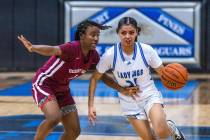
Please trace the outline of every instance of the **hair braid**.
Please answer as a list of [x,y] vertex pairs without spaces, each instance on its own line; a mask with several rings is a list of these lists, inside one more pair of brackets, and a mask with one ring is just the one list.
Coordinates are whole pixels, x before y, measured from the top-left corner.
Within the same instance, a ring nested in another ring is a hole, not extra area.
[[75,40],[80,40],[81,33],[82,34],[84,34],[89,26],[95,26],[99,28],[101,30],[105,30],[111,28],[111,26],[102,25],[93,21],[87,20],[86,20],[82,22],[77,26],[77,29],[75,33]]

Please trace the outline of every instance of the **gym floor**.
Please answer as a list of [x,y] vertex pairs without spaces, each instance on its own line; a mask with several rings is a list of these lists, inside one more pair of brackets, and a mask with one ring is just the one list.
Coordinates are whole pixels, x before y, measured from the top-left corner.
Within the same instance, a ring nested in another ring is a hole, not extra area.
[[[41,111],[37,107],[34,102],[31,95],[31,79],[34,73],[0,73],[0,140],[29,140],[33,139],[36,128],[44,118]],[[210,116],[209,118],[210,110],[210,75],[206,74],[198,74],[196,75],[190,75],[190,80],[184,88],[175,92],[163,88],[159,80],[156,80],[157,87],[160,89],[163,94],[164,100],[166,104],[166,108],[167,118],[173,120],[184,133],[187,140],[206,140],[210,139]],[[87,93],[88,81],[82,78],[71,82],[72,92],[76,101],[79,114],[82,132],[78,139],[79,140],[106,140],[110,139],[115,140],[135,140],[139,139],[131,126],[127,121],[125,117],[123,117],[120,109],[116,95],[112,89],[108,88],[102,83],[100,83],[96,92],[96,106],[98,118],[94,127],[90,125],[87,118]],[[58,125],[52,133],[48,136],[47,140],[57,140],[63,131],[62,125]]]

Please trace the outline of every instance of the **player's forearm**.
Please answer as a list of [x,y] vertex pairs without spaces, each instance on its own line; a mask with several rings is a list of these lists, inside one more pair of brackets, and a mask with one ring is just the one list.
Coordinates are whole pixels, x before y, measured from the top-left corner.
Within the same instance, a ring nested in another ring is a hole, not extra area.
[[122,87],[115,81],[113,81],[115,80],[106,74],[103,74],[102,78],[101,79],[106,85],[114,89],[115,89],[119,92],[123,91],[124,90],[123,87]]
[[59,47],[58,46],[54,46],[42,45],[32,45],[31,51],[34,52],[35,52],[42,55],[46,56],[59,55],[61,54],[61,51]]
[[97,83],[97,80],[95,78],[91,78],[89,87],[89,91],[88,102],[88,106],[91,107],[94,105],[94,96]]
[[164,67],[164,65],[160,65],[159,67],[155,69],[155,70],[160,77],[162,75],[162,71]]

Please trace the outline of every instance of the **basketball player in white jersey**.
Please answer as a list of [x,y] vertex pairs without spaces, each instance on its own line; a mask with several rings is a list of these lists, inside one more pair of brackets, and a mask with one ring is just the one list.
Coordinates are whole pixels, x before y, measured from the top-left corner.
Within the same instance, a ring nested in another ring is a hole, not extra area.
[[[123,113],[128,119],[131,124],[139,136],[144,140],[149,140],[162,139],[171,137],[175,140],[185,140],[184,136],[182,133],[175,125],[172,121],[167,121],[163,106],[162,96],[156,87],[150,73],[150,67],[154,69],[161,76],[161,72],[164,67],[160,58],[155,50],[149,45],[137,42],[137,38],[141,29],[137,24],[136,20],[131,17],[124,17],[119,21],[117,31],[121,42],[117,43],[112,47],[106,51],[97,65],[96,70],[91,78],[89,90],[89,98],[88,107],[89,111],[88,113],[90,122],[95,122],[96,116],[94,105],[94,94],[96,87],[97,82],[102,76],[105,73],[109,70],[112,70],[115,79],[122,88],[127,87],[138,87],[142,91],[132,95],[127,95],[123,93],[118,92],[120,103]],[[151,129],[149,121],[150,119],[153,129]]]

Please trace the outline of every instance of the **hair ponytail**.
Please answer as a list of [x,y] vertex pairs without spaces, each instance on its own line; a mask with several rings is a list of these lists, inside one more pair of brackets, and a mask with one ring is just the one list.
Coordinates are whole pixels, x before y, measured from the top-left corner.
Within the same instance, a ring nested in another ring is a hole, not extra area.
[[87,20],[86,20],[82,22],[77,26],[77,29],[75,33],[75,39],[76,41],[80,40],[81,33],[82,34],[84,34],[89,26],[95,26],[99,28],[101,30],[105,30],[111,28],[111,26],[105,26],[100,24],[93,21]]

